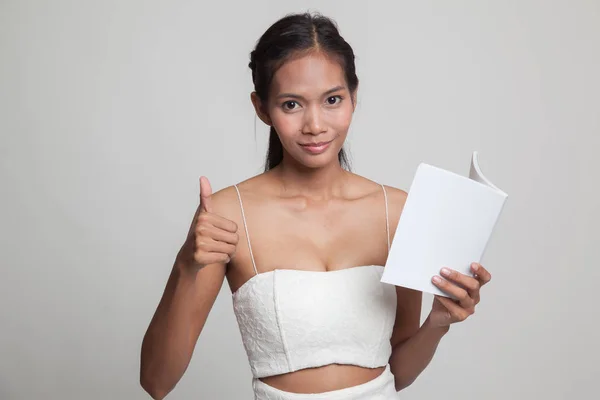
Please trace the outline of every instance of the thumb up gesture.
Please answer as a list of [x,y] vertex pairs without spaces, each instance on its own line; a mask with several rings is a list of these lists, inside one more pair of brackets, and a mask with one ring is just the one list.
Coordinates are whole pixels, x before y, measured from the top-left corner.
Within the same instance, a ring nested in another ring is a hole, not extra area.
[[185,244],[181,250],[185,252],[184,259],[192,261],[194,268],[199,270],[209,264],[220,263],[224,264],[229,263],[236,249],[238,243],[237,224],[232,221],[214,213],[212,202],[212,189],[210,183],[206,177],[200,177],[200,205],[197,211]]

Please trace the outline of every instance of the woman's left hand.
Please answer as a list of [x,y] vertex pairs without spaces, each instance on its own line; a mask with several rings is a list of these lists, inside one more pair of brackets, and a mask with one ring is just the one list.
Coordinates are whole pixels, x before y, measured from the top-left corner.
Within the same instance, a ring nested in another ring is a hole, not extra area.
[[431,324],[436,327],[448,327],[454,323],[463,321],[475,312],[475,307],[480,301],[480,288],[491,280],[491,275],[484,267],[477,263],[472,263],[471,268],[474,274],[472,277],[444,267],[440,272],[441,277],[437,276],[433,277],[432,281],[435,286],[446,293],[455,297],[456,299],[435,295],[431,312],[428,319]]

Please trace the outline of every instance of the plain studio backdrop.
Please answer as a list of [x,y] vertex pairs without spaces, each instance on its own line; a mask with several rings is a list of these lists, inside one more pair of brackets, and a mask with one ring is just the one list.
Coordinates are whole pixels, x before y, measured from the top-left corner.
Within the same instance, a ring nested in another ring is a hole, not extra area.
[[[485,289],[475,316],[451,329],[442,342],[432,363],[402,397],[410,399],[590,399],[597,390],[598,364],[598,246],[600,162],[600,2],[586,1],[298,1],[45,1],[1,0],[0,5],[0,253],[0,399],[147,399],[138,382],[140,345],[199,200],[198,176],[208,175],[216,191],[261,172],[269,129],[256,119],[250,102],[251,74],[247,66],[251,49],[268,26],[287,13],[314,10],[334,18],[356,53],[360,101],[348,139],[355,171],[376,181],[408,190],[417,166],[421,161],[467,175],[471,152],[478,149],[484,174],[510,195],[483,260],[495,278]],[[225,283],[202,333],[190,365],[169,399],[251,399],[251,374],[232,309],[230,290]],[[430,309],[431,296],[425,296],[423,318]]]

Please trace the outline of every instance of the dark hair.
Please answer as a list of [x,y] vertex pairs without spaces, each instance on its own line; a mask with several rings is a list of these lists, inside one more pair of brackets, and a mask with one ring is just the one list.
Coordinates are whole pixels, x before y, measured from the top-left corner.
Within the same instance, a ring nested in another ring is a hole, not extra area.
[[[330,57],[334,57],[342,66],[349,91],[353,94],[358,86],[358,80],[355,69],[354,53],[351,47],[340,34],[334,21],[319,14],[303,13],[287,15],[273,24],[260,38],[255,48],[251,53],[249,66],[252,71],[252,77],[256,94],[263,104],[267,102],[270,85],[277,70],[283,63],[299,53],[307,53],[311,51],[320,51]],[[270,128],[269,146],[266,158],[265,172],[280,164],[283,158],[283,147],[274,127]],[[350,169],[350,163],[346,153],[342,147],[338,155],[339,162],[343,168]]]

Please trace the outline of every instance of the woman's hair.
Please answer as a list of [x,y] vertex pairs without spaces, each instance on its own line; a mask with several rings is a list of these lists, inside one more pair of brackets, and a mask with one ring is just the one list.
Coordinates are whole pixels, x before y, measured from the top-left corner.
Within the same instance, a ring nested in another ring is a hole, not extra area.
[[[358,80],[355,69],[354,53],[351,47],[340,34],[334,21],[319,14],[302,13],[289,15],[274,23],[260,38],[255,48],[251,53],[249,66],[252,71],[252,77],[256,93],[262,104],[266,104],[271,83],[276,72],[285,62],[294,57],[312,52],[320,52],[338,61],[344,71],[345,79],[351,94],[358,88]],[[280,164],[283,158],[283,147],[274,127],[270,128],[269,146],[266,158],[265,172]],[[350,169],[349,161],[346,153],[342,147],[338,155],[339,162],[343,168]]]

